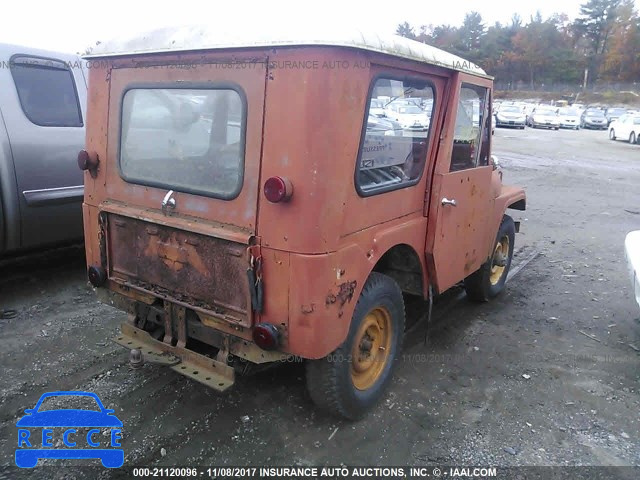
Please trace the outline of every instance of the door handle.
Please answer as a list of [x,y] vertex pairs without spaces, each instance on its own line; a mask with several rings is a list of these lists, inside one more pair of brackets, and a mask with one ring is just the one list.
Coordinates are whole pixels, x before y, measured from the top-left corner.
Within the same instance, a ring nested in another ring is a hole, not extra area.
[[447,199],[445,196],[440,203],[444,206],[451,206],[456,207],[457,205],[457,203],[455,199]]

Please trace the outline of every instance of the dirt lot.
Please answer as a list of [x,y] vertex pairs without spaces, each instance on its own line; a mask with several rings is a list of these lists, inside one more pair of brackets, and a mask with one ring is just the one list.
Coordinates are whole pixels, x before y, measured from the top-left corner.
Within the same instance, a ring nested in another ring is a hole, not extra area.
[[[18,310],[18,317],[0,321],[2,338],[0,382],[0,465],[13,465],[17,419],[48,390],[83,390],[96,392],[124,423],[125,465],[396,465],[640,465],[640,311],[633,301],[623,253],[624,234],[640,227],[640,147],[608,140],[605,131],[496,130],[494,151],[503,163],[505,181],[526,186],[529,210],[513,215],[523,223],[515,247],[523,247],[514,266],[537,250],[541,253],[509,281],[506,292],[490,304],[471,304],[456,289],[437,302],[426,346],[424,326],[409,335],[395,381],[385,401],[364,420],[353,424],[317,414],[305,392],[303,366],[290,363],[256,376],[240,378],[231,393],[220,395],[167,369],[151,365],[130,371],[126,352],[111,341],[125,315],[98,302],[86,280],[81,247],[54,252],[0,265],[0,307]],[[75,471],[77,478],[109,477],[113,471]],[[64,475],[69,470],[55,469],[32,473],[33,478]],[[411,303],[409,310],[413,320],[424,314],[424,305]],[[28,473],[14,470],[5,471],[5,479]]]

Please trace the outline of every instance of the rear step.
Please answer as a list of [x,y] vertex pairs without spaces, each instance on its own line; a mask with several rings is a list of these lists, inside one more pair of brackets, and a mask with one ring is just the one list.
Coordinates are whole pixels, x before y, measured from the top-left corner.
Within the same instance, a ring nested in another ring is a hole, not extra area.
[[136,349],[141,352],[143,361],[162,364],[219,392],[223,392],[234,384],[235,376],[234,369],[226,364],[184,348],[175,347],[153,338],[150,334],[127,323],[122,323],[121,332],[113,341],[128,349]]

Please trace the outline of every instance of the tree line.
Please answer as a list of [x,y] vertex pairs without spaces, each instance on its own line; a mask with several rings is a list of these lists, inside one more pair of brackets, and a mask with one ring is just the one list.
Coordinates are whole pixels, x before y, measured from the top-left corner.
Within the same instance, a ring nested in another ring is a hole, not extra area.
[[539,12],[526,23],[515,13],[508,24],[497,23],[487,28],[479,12],[473,11],[466,14],[462,25],[423,25],[416,28],[407,22],[397,25],[397,34],[443,49],[479,65],[496,78],[496,83],[508,88],[521,84],[533,90],[545,85],[566,84],[592,86],[599,83],[640,83],[640,17],[634,6],[634,0],[588,0],[581,5],[579,17],[571,21],[566,14],[555,14],[544,20]]

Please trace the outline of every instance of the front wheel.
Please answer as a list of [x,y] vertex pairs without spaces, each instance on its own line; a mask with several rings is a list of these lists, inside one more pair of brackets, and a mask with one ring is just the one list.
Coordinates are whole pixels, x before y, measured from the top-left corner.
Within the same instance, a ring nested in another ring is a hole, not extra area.
[[635,144],[636,142],[636,136],[634,132],[631,132],[630,136],[629,137],[629,143],[631,144]]
[[331,354],[321,360],[311,360],[306,363],[306,378],[307,388],[312,399],[317,406],[330,413],[351,420],[359,419],[379,401],[392,378],[393,368],[401,349],[404,331],[405,315],[402,293],[396,282],[388,276],[373,271],[365,285],[355,308],[347,338],[343,344]]
[[610,129],[609,132],[609,139],[612,140],[616,140],[616,137],[614,129]]
[[513,255],[515,235],[515,225],[512,218],[505,215],[499,229],[491,258],[486,262],[479,269],[464,280],[464,284],[466,292],[469,298],[475,301],[485,302],[499,294],[504,288],[511,263]]

